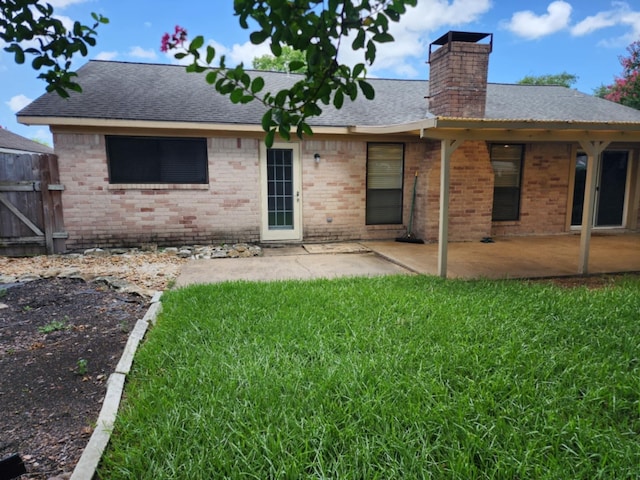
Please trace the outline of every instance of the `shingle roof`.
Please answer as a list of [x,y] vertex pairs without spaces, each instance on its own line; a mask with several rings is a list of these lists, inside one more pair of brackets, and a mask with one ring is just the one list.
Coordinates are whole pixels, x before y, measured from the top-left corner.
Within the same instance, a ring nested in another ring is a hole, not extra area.
[[55,152],[52,148],[21,136],[0,127],[0,150],[2,149],[13,150],[23,152],[44,153],[49,154]]
[[[102,61],[89,61],[78,72],[78,82],[83,86],[83,94],[72,93],[71,98],[66,100],[53,93],[43,95],[19,112],[18,116],[64,117],[228,124],[259,125],[265,108],[257,102],[233,105],[227,98],[216,93],[213,87],[205,82],[204,75],[187,73],[183,66]],[[488,84],[486,118],[493,119],[516,120],[610,122],[640,122],[640,111],[559,86],[540,86]],[[369,102],[361,94],[355,102],[346,101],[340,111],[330,106],[323,106],[323,114],[310,122],[315,126],[369,126],[401,124],[418,121],[430,116],[427,109],[428,80],[407,80],[369,79],[376,92],[375,100]],[[292,74],[269,72],[250,72],[251,76],[262,75],[272,92],[297,81],[300,77]]]

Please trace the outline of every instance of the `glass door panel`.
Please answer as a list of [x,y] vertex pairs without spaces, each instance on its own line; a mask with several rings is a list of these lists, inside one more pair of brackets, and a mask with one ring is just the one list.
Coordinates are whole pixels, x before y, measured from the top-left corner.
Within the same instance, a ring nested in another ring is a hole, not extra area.
[[[600,169],[597,173],[596,199],[594,221],[594,226],[598,227],[617,226],[623,226],[623,219],[625,202],[628,165],[628,151],[604,151],[602,155]],[[583,206],[586,182],[587,154],[579,153],[576,160],[574,189],[571,224],[573,226],[578,226],[582,224]]]

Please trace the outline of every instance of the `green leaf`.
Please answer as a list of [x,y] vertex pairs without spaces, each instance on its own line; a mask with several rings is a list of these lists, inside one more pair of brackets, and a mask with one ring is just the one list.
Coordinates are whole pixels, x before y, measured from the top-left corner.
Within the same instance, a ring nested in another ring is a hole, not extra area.
[[[19,64],[23,64],[25,61],[25,56],[23,50],[17,45],[14,44],[5,50],[9,51],[14,51],[14,57],[15,63]],[[11,50],[11,47],[16,47]]]
[[261,121],[262,127],[265,132],[268,132],[271,127],[273,126],[273,122],[272,118],[273,110],[269,109],[263,116]]
[[272,52],[275,57],[280,57],[282,54],[282,46],[281,46],[279,41],[272,41],[270,47],[270,48]]
[[335,91],[333,102],[334,107],[338,110],[342,108],[344,101],[344,96],[343,91],[339,89]]
[[385,32],[381,33],[379,33],[373,36],[372,40],[379,43],[385,43],[392,42],[394,41],[394,37],[390,34]]
[[213,84],[216,82],[218,73],[217,71],[209,71],[206,76],[205,79],[207,83],[212,85]]
[[374,99],[375,95],[375,93],[374,89],[371,84],[370,84],[364,80],[359,80],[358,83],[362,92],[367,99],[370,100]]
[[264,30],[260,31],[256,31],[251,33],[250,36],[250,40],[252,44],[257,45],[262,44],[268,37],[269,39],[269,32]]
[[281,123],[279,126],[278,130],[279,134],[285,141],[289,141],[290,139],[290,126],[285,123]]
[[365,65],[362,63],[357,63],[353,68],[352,74],[352,78],[356,78],[360,76],[365,70]]
[[214,47],[208,45],[206,51],[206,60],[207,64],[211,64],[211,63],[215,57],[216,52],[215,51]]
[[202,36],[196,36],[192,41],[189,46],[188,50],[191,51],[197,50],[201,48],[204,44],[204,37]]
[[276,133],[274,129],[270,129],[267,133],[265,137],[265,144],[267,148],[271,148],[273,145],[275,137],[275,133]]
[[243,90],[240,88],[235,88],[237,89],[233,90],[230,96],[230,99],[232,103],[239,103],[241,100],[243,96]]
[[301,70],[306,67],[306,62],[298,60],[294,60],[288,63],[288,65],[289,71],[294,72],[300,70]]
[[308,135],[309,136],[313,135],[313,132],[311,128],[308,124],[303,121],[302,121],[298,124],[297,129],[297,134],[298,138],[302,139],[304,135]]
[[256,77],[251,83],[251,87],[250,89],[253,94],[257,94],[258,93],[264,88],[265,83],[263,78],[261,77]]
[[370,63],[368,64],[373,64],[375,60],[376,54],[376,47],[374,42],[370,40],[367,44],[367,46],[365,54],[365,59]]
[[352,50],[356,50],[364,48],[365,41],[366,37],[365,31],[364,29],[360,29],[355,39],[352,44]]
[[396,22],[399,21],[400,17],[400,13],[395,10],[391,8],[389,8],[385,10],[385,13],[391,20]]

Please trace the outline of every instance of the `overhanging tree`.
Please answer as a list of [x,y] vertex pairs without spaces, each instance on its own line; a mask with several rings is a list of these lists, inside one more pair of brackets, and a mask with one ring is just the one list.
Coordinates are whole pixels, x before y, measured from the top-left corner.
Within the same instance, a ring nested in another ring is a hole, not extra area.
[[607,99],[636,109],[640,109],[640,41],[635,41],[627,47],[628,56],[621,56],[619,59],[623,69],[622,73],[619,77],[615,77],[614,84],[607,86],[602,86],[597,89],[595,94]]
[[[234,0],[234,9],[242,28],[253,30],[249,38],[255,46],[269,40],[271,52],[276,59],[282,56],[284,48],[289,47],[294,50],[304,52],[304,60],[293,61],[288,65],[291,71],[302,70],[301,78],[290,87],[274,92],[265,91],[265,81],[261,76],[249,76],[242,64],[227,69],[224,55],[216,61],[216,50],[211,46],[204,46],[204,36],[197,36],[188,44],[186,30],[178,26],[172,34],[164,34],[161,50],[166,51],[177,49],[174,56],[180,60],[188,59],[187,72],[205,73],[205,78],[220,94],[227,95],[233,103],[262,102],[267,108],[261,123],[266,135],[265,143],[269,146],[273,144],[276,133],[288,140],[294,128],[298,137],[313,133],[307,120],[322,113],[322,106],[331,105],[340,110],[346,99],[355,100],[360,93],[368,99],[374,99],[374,89],[365,78],[366,69],[375,62],[377,45],[395,40],[389,32],[390,23],[398,21],[409,6],[415,6],[418,0]],[[339,54],[344,47],[363,51],[364,61],[353,66],[340,63]]]
[[574,74],[570,74],[566,72],[563,72],[559,74],[550,74],[537,76],[529,75],[524,77],[516,83],[518,84],[531,85],[560,85],[569,88],[578,81],[578,77]]
[[[267,54],[257,57],[252,60],[252,64],[253,68],[262,71],[268,71],[302,73],[306,68],[305,53],[285,45],[282,49],[281,55],[278,58],[273,55]],[[291,67],[292,62],[295,66],[300,65],[300,67],[294,71]]]
[[63,97],[69,97],[69,91],[81,91],[81,86],[73,80],[76,74],[71,68],[72,59],[77,56],[87,56],[89,47],[96,44],[96,28],[101,24],[108,23],[108,19],[92,12],[93,24],[88,26],[76,21],[71,30],[67,30],[61,20],[55,16],[53,6],[40,0],[2,0],[0,4],[0,37],[7,45],[4,50],[14,55],[14,61],[18,64],[23,64],[28,57],[33,57],[31,64],[34,69],[43,72],[37,77],[44,79],[47,84],[46,91],[57,93]]

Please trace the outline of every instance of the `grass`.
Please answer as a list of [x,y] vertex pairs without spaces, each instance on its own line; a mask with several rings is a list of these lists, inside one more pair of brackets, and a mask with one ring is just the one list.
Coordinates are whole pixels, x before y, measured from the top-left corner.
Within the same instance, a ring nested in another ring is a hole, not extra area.
[[554,479],[637,478],[640,459],[640,282],[622,279],[618,285],[595,291],[516,282],[463,282],[416,276],[259,284],[237,283],[192,287],[166,292],[163,314],[138,353],[112,440],[99,470],[100,478],[118,479],[213,478],[271,479],[321,478]]

